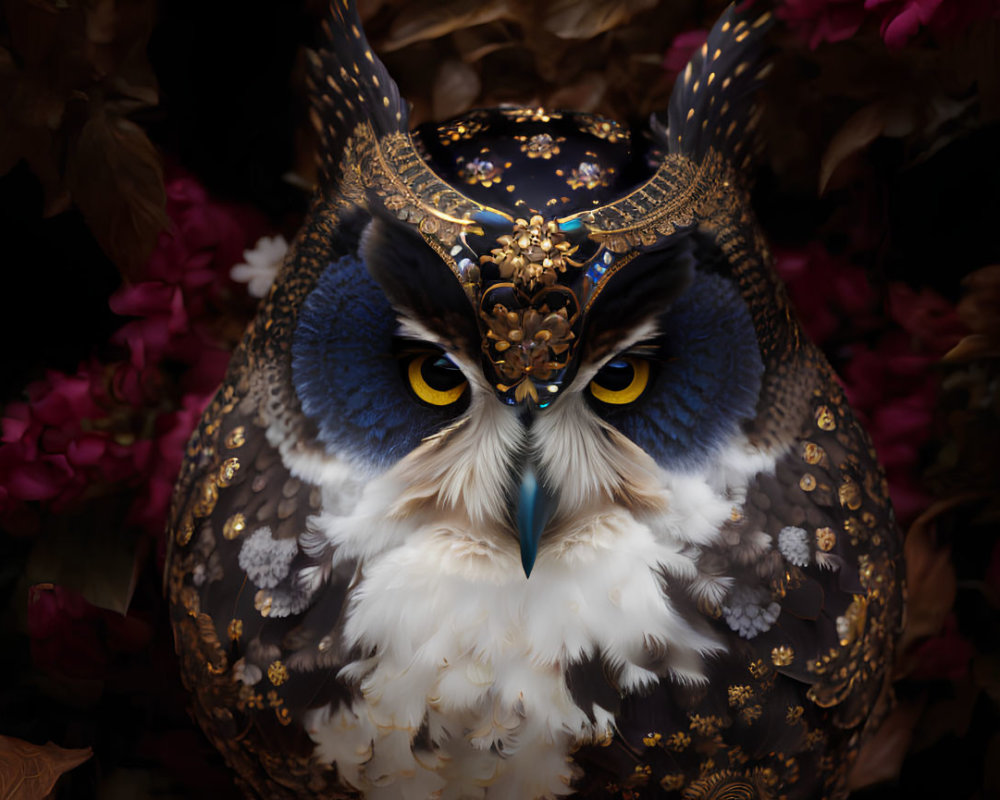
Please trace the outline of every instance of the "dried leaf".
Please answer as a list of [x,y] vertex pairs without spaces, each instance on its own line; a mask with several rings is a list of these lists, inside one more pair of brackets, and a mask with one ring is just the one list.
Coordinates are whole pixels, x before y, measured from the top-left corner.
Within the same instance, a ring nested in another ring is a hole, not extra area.
[[92,755],[92,749],[64,749],[48,741],[43,747],[12,737],[0,736],[0,797],[4,800],[43,800],[50,794],[61,775],[88,760]]
[[60,44],[60,35],[66,15],[61,13],[48,3],[27,2],[29,0],[16,0],[4,3],[4,20],[12,50],[17,54],[19,62],[27,70],[41,68]]
[[581,76],[580,80],[553,93],[547,99],[546,106],[553,109],[568,109],[576,111],[593,111],[598,105],[607,89],[607,80],[603,73],[597,72],[590,72]]
[[975,684],[983,688],[997,704],[1000,704],[1000,654],[981,655],[974,659],[972,673]]
[[938,633],[952,608],[956,593],[956,578],[949,547],[938,547],[933,534],[933,522],[941,514],[972,499],[975,495],[964,494],[934,503],[911,526],[907,534],[904,547],[907,575],[907,599],[905,627],[897,651],[899,655],[896,666],[896,677],[907,674],[914,666],[910,657],[912,646],[921,639]]
[[970,334],[962,339],[942,357],[942,361],[948,363],[959,363],[987,357],[1000,357],[1000,348],[987,336],[983,334]]
[[115,0],[92,0],[87,5],[85,13],[85,34],[88,40],[95,44],[108,44],[114,41],[116,35],[117,21],[116,4]]
[[925,710],[920,719],[919,725],[915,726],[912,751],[916,752],[927,748],[946,737],[964,738],[969,731],[982,690],[971,680],[967,678],[953,683],[950,692],[945,696],[929,701]]
[[978,270],[968,275],[963,281],[967,294],[960,302],[957,308],[958,316],[972,331],[986,335],[994,348],[1000,347],[1000,265],[992,265]]
[[442,120],[455,116],[469,109],[480,92],[481,84],[477,72],[461,61],[449,60],[441,64],[434,85],[432,97],[432,112],[436,120]]
[[983,797],[1000,797],[1000,734],[996,734],[991,739],[987,746],[984,760]]
[[488,25],[479,25],[468,28],[456,30],[453,34],[452,39],[459,53],[462,60],[468,64],[473,64],[492,53],[519,46],[517,42],[511,40],[509,33],[501,22]]
[[469,3],[464,0],[436,0],[438,1],[409,5],[403,8],[393,22],[387,39],[380,43],[380,51],[387,52],[397,50],[415,42],[435,39],[461,29],[502,19],[513,18],[506,0],[493,0],[489,2]]
[[926,703],[926,698],[922,697],[918,700],[911,700],[903,702],[892,711],[875,733],[862,747],[848,777],[848,784],[852,791],[893,779],[898,775],[913,738],[914,729]]
[[68,183],[71,194],[97,241],[127,278],[136,275],[145,263],[157,241],[158,234],[167,224],[162,170],[158,153],[142,129],[122,117],[112,116],[103,108],[97,108],[87,121],[76,140],[69,163]]
[[881,102],[875,102],[862,108],[850,117],[832,138],[821,159],[818,190],[821,195],[825,192],[832,177],[839,169],[843,169],[852,157],[861,152],[884,133],[887,123],[887,106]]
[[124,524],[122,510],[110,500],[104,505],[91,503],[85,525],[68,514],[52,519],[34,545],[25,570],[25,579],[29,584],[50,583],[61,585],[78,592],[92,605],[125,614],[129,607],[146,547],[139,530]]
[[548,6],[545,22],[545,28],[560,38],[569,39],[588,39],[625,24],[636,14],[656,6],[656,0],[588,0],[557,0]]

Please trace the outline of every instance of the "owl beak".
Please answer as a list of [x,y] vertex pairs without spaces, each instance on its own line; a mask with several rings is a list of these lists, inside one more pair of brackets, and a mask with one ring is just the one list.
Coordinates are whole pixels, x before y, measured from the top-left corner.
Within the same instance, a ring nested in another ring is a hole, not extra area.
[[529,462],[522,473],[516,514],[520,545],[521,561],[526,577],[530,577],[536,558],[541,535],[552,514],[555,505],[552,496],[538,479],[534,466]]

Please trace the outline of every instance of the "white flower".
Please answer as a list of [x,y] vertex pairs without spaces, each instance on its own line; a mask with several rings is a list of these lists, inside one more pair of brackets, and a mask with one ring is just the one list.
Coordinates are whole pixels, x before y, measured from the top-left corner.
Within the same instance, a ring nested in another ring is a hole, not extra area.
[[804,567],[809,564],[811,556],[811,549],[809,545],[807,532],[803,528],[790,526],[784,528],[779,532],[778,539],[779,550],[789,563],[799,567]]
[[261,527],[243,542],[238,559],[239,566],[259,588],[275,588],[288,574],[290,565],[298,551],[298,545],[296,539],[274,539],[269,528]]
[[246,262],[233,266],[229,275],[235,282],[246,283],[248,292],[252,297],[262,298],[267,294],[277,274],[279,268],[288,250],[288,244],[282,235],[272,237],[262,236],[256,243],[253,249],[244,251]]
[[750,639],[770,629],[780,614],[780,606],[775,602],[768,602],[770,598],[769,594],[761,588],[754,588],[743,585],[735,585],[727,602],[722,609],[724,618],[731,629],[745,639]]

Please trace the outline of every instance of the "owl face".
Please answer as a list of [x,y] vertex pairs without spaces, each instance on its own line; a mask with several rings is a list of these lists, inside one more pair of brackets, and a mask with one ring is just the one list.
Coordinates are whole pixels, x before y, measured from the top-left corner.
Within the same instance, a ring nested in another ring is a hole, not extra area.
[[[333,3],[328,48],[315,57],[315,115],[327,161],[313,211],[190,448],[176,495],[168,582],[183,669],[205,729],[245,780],[265,795],[293,787],[300,797],[351,791],[370,797],[558,797],[580,790],[602,797],[650,778],[694,797],[769,791],[785,780],[801,798],[840,792],[847,755],[879,688],[898,607],[888,506],[868,444],[818,353],[801,339],[750,211],[743,180],[754,129],[753,89],[765,73],[756,56],[770,17],[742,19],[730,8],[679,80],[665,117],[642,133],[588,114],[517,108],[480,111],[410,133],[396,85],[369,48],[350,6]],[[752,727],[769,704],[785,720]]]
[[[412,492],[431,508],[466,508],[468,521],[486,529],[497,547],[519,542],[522,569],[529,576],[540,548],[556,547],[576,517],[587,518],[606,503],[639,509],[663,505],[650,499],[648,485],[657,469],[691,470],[703,467],[754,413],[764,368],[752,316],[724,254],[710,238],[692,230],[680,236],[654,238],[634,248],[594,237],[593,221],[614,199],[655,178],[649,147],[634,147],[627,128],[590,115],[523,109],[484,111],[422,130],[415,146],[429,175],[458,185],[476,207],[467,225],[446,244],[427,233],[429,216],[413,227],[371,209],[349,211],[340,226],[347,252],[326,266],[300,308],[292,339],[291,379],[302,409],[325,452],[373,475],[385,470],[404,473],[413,462],[423,474]],[[586,464],[586,470],[566,470],[566,464]],[[432,454],[442,467],[428,469]]]

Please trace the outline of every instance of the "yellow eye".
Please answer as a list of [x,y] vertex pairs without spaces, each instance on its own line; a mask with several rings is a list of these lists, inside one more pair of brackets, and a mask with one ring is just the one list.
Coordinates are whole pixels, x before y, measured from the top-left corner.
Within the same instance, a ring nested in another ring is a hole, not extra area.
[[650,369],[649,362],[644,359],[632,357],[615,358],[602,367],[590,384],[590,391],[597,400],[610,405],[624,405],[632,403],[638,399],[647,387]]
[[467,382],[461,372],[449,359],[437,353],[425,353],[415,356],[410,362],[407,369],[407,375],[410,386],[417,397],[424,402],[434,406],[448,406],[458,401],[466,389]]

